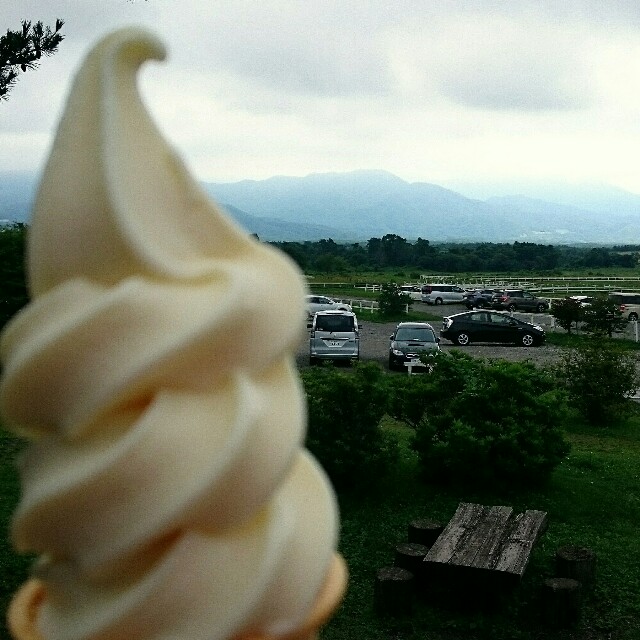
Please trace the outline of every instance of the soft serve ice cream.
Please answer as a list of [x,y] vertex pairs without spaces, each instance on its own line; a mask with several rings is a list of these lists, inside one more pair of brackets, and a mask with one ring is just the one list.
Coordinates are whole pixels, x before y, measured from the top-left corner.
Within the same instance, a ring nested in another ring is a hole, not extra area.
[[[288,634],[305,623],[334,565],[338,518],[334,496],[319,465],[302,447],[306,416],[304,395],[292,360],[304,320],[304,282],[290,260],[242,232],[210,203],[160,135],[142,105],[136,86],[136,72],[145,59],[165,57],[162,45],[148,32],[128,28],[107,36],[90,53],[75,80],[39,190],[28,242],[28,273],[32,302],[6,327],[0,347],[4,368],[0,399],[4,423],[32,440],[20,464],[24,491],[10,531],[17,550],[39,555],[33,572],[44,588],[35,623],[44,640],[181,638],[213,640],[255,634]],[[341,579],[330,607],[340,598]]]

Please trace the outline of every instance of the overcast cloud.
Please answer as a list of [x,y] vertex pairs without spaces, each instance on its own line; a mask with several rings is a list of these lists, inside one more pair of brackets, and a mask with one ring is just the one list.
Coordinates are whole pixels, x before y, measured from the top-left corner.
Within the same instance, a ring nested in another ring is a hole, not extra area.
[[290,1],[102,0],[25,0],[0,7],[0,29],[18,28],[23,18],[53,24],[57,17],[65,19],[65,39],[56,55],[43,61],[40,69],[23,75],[6,102],[0,104],[0,170],[40,168],[45,159],[72,75],[90,46],[105,32],[122,25],[145,24],[165,42],[170,53],[166,62],[145,64],[140,79],[142,94],[161,129],[201,180],[224,181],[360,169],[386,169],[407,180],[439,183],[533,179],[606,182],[640,193],[640,174],[636,159],[640,142],[640,6],[627,1],[453,1]]

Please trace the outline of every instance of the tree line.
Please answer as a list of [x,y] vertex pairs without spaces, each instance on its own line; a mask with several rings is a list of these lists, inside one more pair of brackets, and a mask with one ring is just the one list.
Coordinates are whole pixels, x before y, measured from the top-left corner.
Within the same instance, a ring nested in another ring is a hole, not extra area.
[[555,270],[610,267],[631,268],[637,266],[640,251],[640,247],[583,247],[547,245],[528,242],[500,243],[483,242],[471,243],[433,243],[420,237],[413,242],[394,234],[387,234],[380,238],[372,238],[362,243],[340,244],[329,238],[318,241],[292,242],[270,242],[294,259],[303,270],[330,273],[338,273],[356,270],[376,270],[391,267],[402,267],[453,273],[478,272],[520,272],[524,271],[551,272]]
[[[476,272],[520,272],[524,271],[551,272],[564,269],[618,267],[636,267],[640,253],[640,247],[608,248],[587,248],[546,245],[525,242],[503,243],[452,243],[434,244],[420,237],[413,243],[397,235],[388,234],[380,238],[372,238],[363,243],[340,244],[330,239],[300,242],[276,242],[268,243],[287,253],[298,263],[302,270],[326,273],[346,273],[359,270],[379,270],[390,267],[420,269],[453,273]],[[24,248],[27,226],[20,223],[0,227],[0,328],[26,303],[28,298],[24,270]]]

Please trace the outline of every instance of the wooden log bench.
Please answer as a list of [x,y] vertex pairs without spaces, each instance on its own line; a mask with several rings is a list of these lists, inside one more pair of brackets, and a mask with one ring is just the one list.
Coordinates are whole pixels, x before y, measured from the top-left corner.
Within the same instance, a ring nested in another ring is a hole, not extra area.
[[490,591],[503,591],[517,585],[525,572],[532,549],[547,525],[547,513],[531,509],[516,515],[510,506],[486,506],[470,503],[460,503],[455,513],[425,557],[425,574],[429,582],[446,587],[458,587],[481,592],[486,589]]

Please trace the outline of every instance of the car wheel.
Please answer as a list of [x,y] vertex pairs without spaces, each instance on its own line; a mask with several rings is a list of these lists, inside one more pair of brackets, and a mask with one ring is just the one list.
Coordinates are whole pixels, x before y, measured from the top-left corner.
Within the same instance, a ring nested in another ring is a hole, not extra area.
[[516,310],[516,305],[512,303],[507,306],[508,311],[513,312]]
[[534,346],[535,340],[534,336],[528,333],[525,333],[522,337],[521,341],[523,346],[526,347]]
[[391,355],[389,355],[388,366],[389,370],[392,371],[396,369],[395,361],[394,360]]
[[309,362],[310,366],[314,366],[319,364],[319,359],[315,357],[311,356],[310,355]]
[[477,308],[482,309],[486,308],[485,307],[485,302],[482,300],[478,300],[476,303]]
[[638,314],[634,313],[630,313],[628,317],[629,321],[637,321],[638,319]]
[[443,302],[442,298],[437,297],[434,302],[436,306],[438,305],[442,305],[443,303]]
[[538,313],[541,313],[545,311],[547,307],[544,303],[541,303],[537,305],[536,309]]
[[469,344],[470,342],[470,337],[468,333],[464,332],[461,332],[456,335],[456,343],[461,346],[465,346]]

